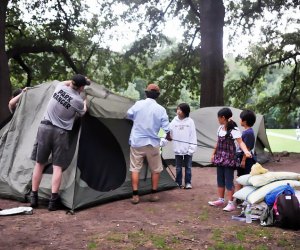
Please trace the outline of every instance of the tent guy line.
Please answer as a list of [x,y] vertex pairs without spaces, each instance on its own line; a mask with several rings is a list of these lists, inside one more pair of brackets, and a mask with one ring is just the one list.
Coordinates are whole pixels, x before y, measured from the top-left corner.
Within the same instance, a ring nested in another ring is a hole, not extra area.
[[[181,142],[181,143],[185,143],[198,146],[198,147],[211,148],[215,148],[211,146],[206,146],[202,145],[189,142],[185,141],[177,140],[172,138],[172,141]],[[160,137],[162,139],[166,139],[164,137]]]

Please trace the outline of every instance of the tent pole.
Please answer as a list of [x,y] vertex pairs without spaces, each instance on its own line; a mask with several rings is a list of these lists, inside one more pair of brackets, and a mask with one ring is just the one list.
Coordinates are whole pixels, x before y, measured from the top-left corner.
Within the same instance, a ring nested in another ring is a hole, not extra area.
[[170,168],[165,160],[162,156],[161,154],[161,156],[162,162],[164,167],[167,169],[168,168],[172,175],[175,181],[176,178],[174,174]]

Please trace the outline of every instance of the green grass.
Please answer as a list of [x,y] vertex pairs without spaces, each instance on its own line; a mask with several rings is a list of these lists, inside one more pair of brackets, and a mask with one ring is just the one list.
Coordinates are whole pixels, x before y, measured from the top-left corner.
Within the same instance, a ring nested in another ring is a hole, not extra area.
[[[272,150],[274,152],[279,152],[286,151],[291,152],[300,153],[300,141],[293,139],[284,138],[271,135],[268,135],[268,139]],[[267,132],[272,132],[277,134],[296,137],[295,129],[267,129]]]
[[[207,249],[214,250],[244,250],[249,249],[258,250],[279,249],[279,248],[284,250],[291,249],[299,249],[297,243],[295,240],[295,234],[293,235],[283,234],[279,232],[274,228],[262,228],[252,224],[253,225],[246,226],[245,225],[235,226],[230,225],[223,228],[218,228],[212,229],[211,236],[212,244]],[[270,244],[266,245],[266,243],[270,243],[271,241],[273,245]],[[273,234],[276,233],[276,235]]]
[[146,231],[142,230],[129,231],[128,233],[124,232],[109,232],[104,238],[102,237],[98,238],[98,242],[92,239],[88,245],[88,249],[106,249],[102,242],[106,242],[110,247],[109,249],[120,249],[129,250],[138,249],[139,247],[143,248],[143,246],[148,246],[144,249],[160,249],[165,250],[178,249],[182,249],[182,243],[177,236],[173,235],[166,231],[161,234],[154,233],[150,231]]
[[204,221],[208,220],[209,216],[207,208],[204,207],[201,211],[200,215],[197,217],[199,220],[203,222]]
[[97,243],[93,242],[89,242],[87,248],[90,250],[98,248],[97,247]]
[[294,136],[295,138],[296,134],[295,129],[267,129],[267,131],[275,133],[284,134],[282,135]]

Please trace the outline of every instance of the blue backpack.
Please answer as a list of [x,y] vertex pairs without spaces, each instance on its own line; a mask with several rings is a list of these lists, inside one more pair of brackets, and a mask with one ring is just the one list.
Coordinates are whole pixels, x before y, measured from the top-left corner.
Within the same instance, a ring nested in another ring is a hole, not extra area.
[[294,195],[295,194],[295,190],[288,184],[287,185],[283,185],[279,186],[268,193],[266,195],[264,200],[268,206],[273,206],[274,203],[278,195],[282,194],[283,193]]

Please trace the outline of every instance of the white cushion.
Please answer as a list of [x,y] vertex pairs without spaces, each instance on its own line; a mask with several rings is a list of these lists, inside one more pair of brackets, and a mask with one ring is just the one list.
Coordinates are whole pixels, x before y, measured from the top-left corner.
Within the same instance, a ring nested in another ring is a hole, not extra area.
[[240,185],[247,186],[251,185],[253,184],[249,183],[249,179],[251,176],[250,174],[246,174],[246,175],[239,176],[236,180],[238,184],[239,183]]
[[244,187],[233,194],[233,197],[241,200],[246,200],[246,199],[250,193],[254,192],[257,188],[256,188],[252,186],[244,186]]
[[295,195],[298,199],[298,200],[300,204],[300,191],[299,190],[295,190]]
[[277,187],[282,185],[286,185],[289,183],[291,187],[300,187],[300,181],[292,180],[279,180],[281,181],[276,181],[256,189],[256,190],[249,194],[246,200],[252,204],[261,202],[262,201],[263,201],[267,193],[271,191]]
[[300,175],[299,173],[289,172],[268,172],[263,174],[251,176],[248,180],[248,184],[249,183],[255,187],[259,187],[278,180],[300,180]]

